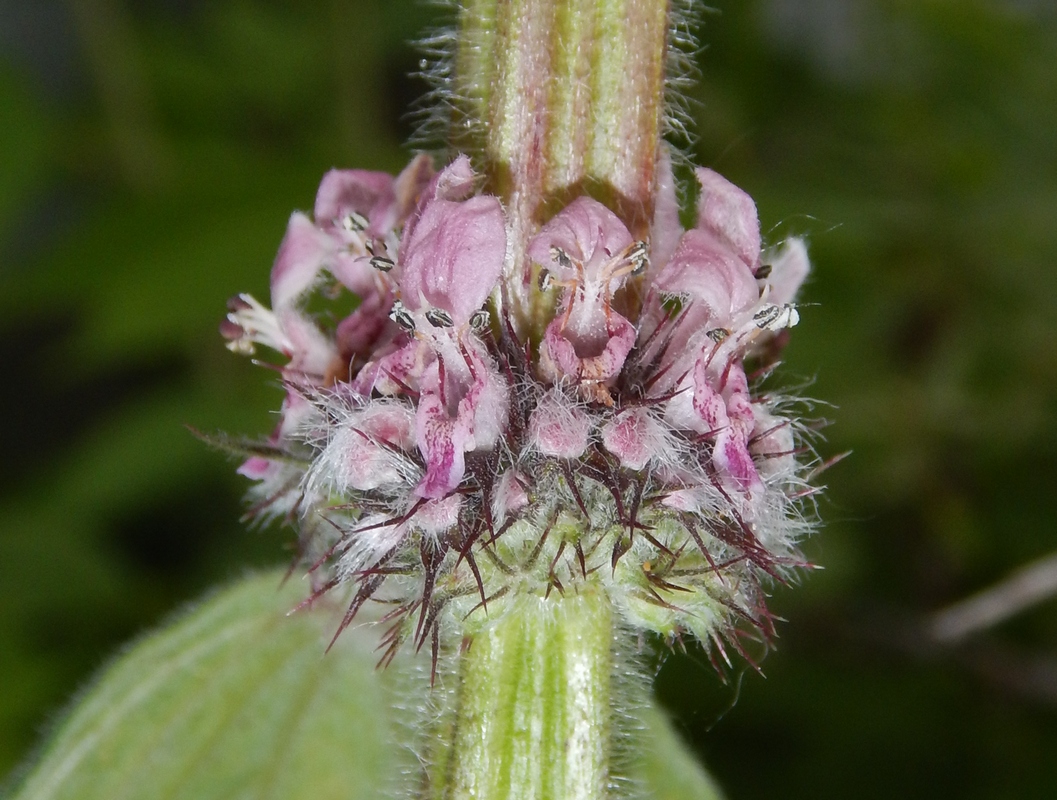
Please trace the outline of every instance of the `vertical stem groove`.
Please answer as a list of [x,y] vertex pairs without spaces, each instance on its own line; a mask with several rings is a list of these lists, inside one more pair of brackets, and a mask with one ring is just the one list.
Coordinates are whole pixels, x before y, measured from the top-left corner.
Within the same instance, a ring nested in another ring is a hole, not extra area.
[[[464,0],[461,8],[454,83],[453,146],[474,155],[485,178],[485,190],[502,198],[507,218],[508,250],[499,303],[520,331],[537,338],[552,314],[553,299],[534,289],[536,274],[526,255],[528,241],[551,216],[577,196],[589,194],[616,211],[636,238],[648,239],[662,147],[661,134],[670,8],[667,0]],[[514,595],[489,605],[492,621],[476,634],[459,657],[458,683],[442,749],[430,777],[432,797],[453,800],[603,800],[609,792],[614,746],[614,624],[609,599],[601,589],[584,588],[576,595]]]
[[590,194],[616,211],[637,238],[647,238],[652,213],[664,109],[664,79],[670,10],[667,0],[469,0],[462,9],[455,90],[461,104],[456,115],[455,145],[479,154],[489,191],[505,201],[511,240],[503,298],[517,323],[533,328],[540,293],[531,291],[533,272],[524,252],[530,238],[549,217],[576,196]]
[[588,591],[574,597],[545,600],[527,595],[513,600],[494,624],[475,637],[470,647],[461,655],[454,740],[446,764],[446,784],[438,795],[449,800],[471,797],[483,800],[599,800],[606,796],[609,778],[612,729],[613,618],[608,599],[600,592]]

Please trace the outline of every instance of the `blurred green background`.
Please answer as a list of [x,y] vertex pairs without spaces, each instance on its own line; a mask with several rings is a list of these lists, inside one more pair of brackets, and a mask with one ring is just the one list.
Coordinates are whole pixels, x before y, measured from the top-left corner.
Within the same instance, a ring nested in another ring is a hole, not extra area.
[[[928,615],[1057,549],[1057,4],[1046,0],[738,0],[703,15],[701,79],[689,93],[696,128],[695,161],[721,171],[755,196],[768,240],[799,233],[809,237],[815,269],[784,369],[786,380],[832,404],[825,453],[855,452],[825,476],[824,528],[806,550],[824,568],[774,592],[773,611],[788,620],[761,676],[738,664],[723,685],[699,650],[665,659],[657,692],[734,800],[757,798],[1057,797],[1057,602],[1046,602],[953,647],[934,642],[924,625]],[[225,350],[215,330],[228,297],[242,290],[266,297],[269,266],[292,208],[310,208],[319,176],[334,165],[398,170],[407,159],[408,107],[424,90],[411,40],[442,19],[443,11],[406,0],[298,3],[293,0],[0,0],[0,410],[0,713],[0,777],[27,755],[42,729],[116,648],[218,582],[288,559],[289,532],[248,530],[238,522],[244,485],[226,460],[194,439],[183,425],[250,433],[270,431],[281,395],[272,377]]]

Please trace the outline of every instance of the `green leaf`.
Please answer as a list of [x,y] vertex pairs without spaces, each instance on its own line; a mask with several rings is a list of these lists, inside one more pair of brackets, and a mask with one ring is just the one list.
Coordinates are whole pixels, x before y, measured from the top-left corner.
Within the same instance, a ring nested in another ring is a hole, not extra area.
[[715,782],[693,755],[674,730],[665,713],[655,705],[651,704],[637,712],[645,727],[641,761],[638,766],[638,777],[647,790],[645,794],[652,800],[723,800],[724,796]]
[[117,659],[79,700],[56,731],[15,797],[19,800],[116,798],[284,798],[374,798],[401,755],[393,743],[390,707],[367,637],[350,632],[324,657],[331,617],[326,614],[287,614],[304,591],[294,584],[279,590],[281,574],[270,573],[244,581],[219,594],[170,626],[148,637]]
[[[281,588],[280,572],[248,578],[209,599],[119,656],[81,696],[53,733],[10,800],[154,798],[208,800],[212,798],[313,798],[375,798],[387,792],[412,765],[409,746],[398,744],[401,736],[417,735],[393,710],[427,705],[400,695],[409,691],[429,691],[424,680],[412,679],[406,661],[384,671],[376,670],[372,629],[348,630],[329,653],[323,654],[336,621],[334,608],[287,615],[304,594],[296,580]],[[643,710],[644,739],[638,776],[651,798],[715,800],[721,796],[676,736],[662,713],[651,707]]]

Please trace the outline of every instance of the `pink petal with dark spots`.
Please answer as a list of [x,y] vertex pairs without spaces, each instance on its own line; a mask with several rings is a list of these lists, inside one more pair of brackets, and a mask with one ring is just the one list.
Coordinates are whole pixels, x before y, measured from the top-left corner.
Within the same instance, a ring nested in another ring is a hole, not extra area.
[[762,485],[759,476],[745,441],[734,429],[727,429],[717,434],[713,456],[713,463],[721,477],[733,482],[738,489],[744,492],[752,491]]
[[416,440],[426,464],[426,473],[414,492],[421,498],[441,498],[452,492],[461,482],[465,469],[464,453],[466,444],[470,437],[465,421],[450,416],[439,393],[431,392],[421,395],[416,416]]
[[406,334],[400,334],[388,347],[374,352],[375,358],[366,365],[357,375],[352,384],[353,391],[368,398],[375,390],[383,395],[395,395],[406,394],[408,390],[416,393],[422,375],[427,366],[435,360],[435,356],[427,344],[420,340],[407,338]]
[[438,357],[423,374],[416,423],[416,439],[428,470],[415,492],[422,497],[440,497],[454,490],[462,480],[464,469],[464,453],[475,449],[488,449],[494,445],[506,423],[509,404],[509,392],[505,382],[486,353],[478,352],[478,346],[468,340],[457,358],[466,360],[465,364],[454,364]]

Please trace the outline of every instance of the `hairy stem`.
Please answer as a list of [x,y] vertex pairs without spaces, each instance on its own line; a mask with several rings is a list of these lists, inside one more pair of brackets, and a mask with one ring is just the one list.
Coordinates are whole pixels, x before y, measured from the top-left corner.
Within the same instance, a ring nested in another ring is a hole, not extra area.
[[488,183],[487,190],[501,197],[506,205],[512,244],[503,299],[517,323],[533,328],[540,296],[531,290],[533,275],[524,247],[542,223],[574,197],[588,193],[617,211],[636,238],[646,238],[652,214],[664,108],[664,72],[667,50],[670,8],[667,0],[468,0],[462,9],[456,65],[456,96],[461,98],[452,130],[455,146],[480,155]]
[[[648,239],[658,178],[670,9],[668,0],[463,0],[455,58],[452,146],[475,156],[486,181],[485,190],[502,198],[506,211],[508,251],[498,302],[519,331],[536,340],[553,314],[553,299],[535,289],[536,275],[526,253],[528,242],[546,220],[577,196],[589,194],[614,209],[637,239]],[[443,715],[441,745],[429,776],[429,792],[433,798],[600,800],[608,795],[615,747],[613,707],[621,705],[614,689],[614,627],[610,602],[603,591],[586,588],[575,594],[513,594],[489,606],[490,622],[466,635],[452,708]]]
[[434,796],[452,800],[458,798],[540,800],[597,800],[608,795],[612,738],[613,620],[609,601],[603,592],[590,590],[564,598],[524,596],[512,599],[496,621],[475,637],[461,655],[450,749]]

